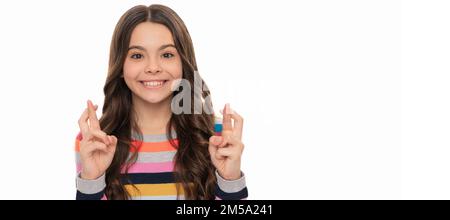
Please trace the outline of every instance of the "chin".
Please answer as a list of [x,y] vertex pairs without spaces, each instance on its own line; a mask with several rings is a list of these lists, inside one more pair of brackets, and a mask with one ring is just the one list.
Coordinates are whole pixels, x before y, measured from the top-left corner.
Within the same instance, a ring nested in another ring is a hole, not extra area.
[[161,98],[145,97],[143,100],[148,103],[155,104],[157,104],[163,101],[163,99]]
[[167,99],[170,95],[171,94],[166,95],[154,94],[146,94],[143,96],[141,96],[141,99],[148,103],[155,104],[157,104],[167,100]]

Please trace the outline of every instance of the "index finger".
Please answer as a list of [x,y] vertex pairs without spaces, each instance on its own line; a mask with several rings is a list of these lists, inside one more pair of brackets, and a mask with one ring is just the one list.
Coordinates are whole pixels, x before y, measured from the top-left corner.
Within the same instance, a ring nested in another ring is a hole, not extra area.
[[223,113],[223,121],[222,125],[223,127],[222,132],[231,131],[232,131],[232,125],[231,118],[230,105],[227,103],[224,108]]
[[95,129],[100,129],[99,121],[96,115],[96,112],[94,107],[91,101],[89,99],[87,103],[88,108],[88,112],[89,118],[90,126]]
[[78,121],[79,126],[80,130],[80,132],[81,132],[83,136],[87,136],[86,135],[89,129],[87,122],[89,116],[88,115],[88,109],[86,108],[83,112]]

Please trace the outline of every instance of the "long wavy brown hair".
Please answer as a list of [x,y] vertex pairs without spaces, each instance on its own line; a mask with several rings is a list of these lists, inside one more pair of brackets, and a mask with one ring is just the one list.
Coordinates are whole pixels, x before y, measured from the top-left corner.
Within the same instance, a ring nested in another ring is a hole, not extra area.
[[[190,35],[182,19],[171,9],[162,5],[153,5],[147,6],[139,5],[128,10],[120,19],[115,28],[111,42],[108,73],[104,89],[105,98],[100,124],[104,132],[115,135],[118,139],[116,151],[112,162],[106,172],[106,195],[108,199],[130,199],[130,195],[124,187],[123,179],[126,178],[128,168],[136,162],[137,152],[130,154],[130,148],[135,146],[131,144],[133,131],[142,135],[136,121],[136,116],[133,110],[131,91],[127,86],[123,78],[123,67],[128,49],[132,31],[139,24],[143,22],[152,22],[164,25],[171,31],[176,48],[181,57],[183,73],[182,78],[187,80],[194,86],[194,77],[205,85],[203,80],[198,74],[193,45]],[[177,152],[175,156],[175,178],[179,196],[182,188],[186,199],[215,199],[214,194],[216,179],[208,148],[208,139],[213,134],[214,116],[203,111],[201,114],[172,114],[167,127],[167,136],[173,146],[177,148]],[[199,92],[191,91],[192,113],[196,105],[207,105],[206,108],[212,108],[209,90]],[[175,145],[171,130],[175,130],[179,144]],[[184,90],[173,91],[173,97]],[[120,171],[125,168],[125,172]],[[205,99],[210,101],[204,102]]]

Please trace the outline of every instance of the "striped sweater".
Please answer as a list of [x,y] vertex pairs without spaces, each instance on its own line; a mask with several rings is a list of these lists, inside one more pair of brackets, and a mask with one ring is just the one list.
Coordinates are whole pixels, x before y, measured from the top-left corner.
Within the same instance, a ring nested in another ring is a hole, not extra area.
[[[138,146],[137,151],[138,155],[136,163],[131,166],[128,171],[127,180],[123,179],[122,183],[131,196],[132,200],[165,200],[184,199],[182,188],[177,198],[177,193],[176,184],[174,178],[174,156],[176,152],[176,148],[171,145],[165,134],[161,135],[144,135],[140,138],[132,138],[132,144]],[[77,187],[76,200],[94,200],[107,199],[104,193],[106,185],[105,180],[105,174],[94,180],[85,180],[80,178],[80,172],[81,168],[79,150],[79,143],[82,137],[78,134],[75,144],[77,170],[76,185]],[[215,194],[217,199],[235,200],[240,199],[246,199],[248,195],[244,174],[240,179],[232,181],[228,181],[222,178],[216,170],[217,180]],[[178,145],[178,140],[173,132],[174,142]],[[135,149],[130,147],[130,153],[134,153]]]

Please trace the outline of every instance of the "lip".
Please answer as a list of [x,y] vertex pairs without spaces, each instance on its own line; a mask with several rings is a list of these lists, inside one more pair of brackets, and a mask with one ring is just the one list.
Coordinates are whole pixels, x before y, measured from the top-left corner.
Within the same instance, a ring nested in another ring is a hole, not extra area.
[[[138,82],[146,89],[152,90],[161,88],[167,84],[168,80],[142,80]],[[155,83],[162,83],[160,84],[155,85]],[[150,84],[154,84],[154,85],[150,85]]]

